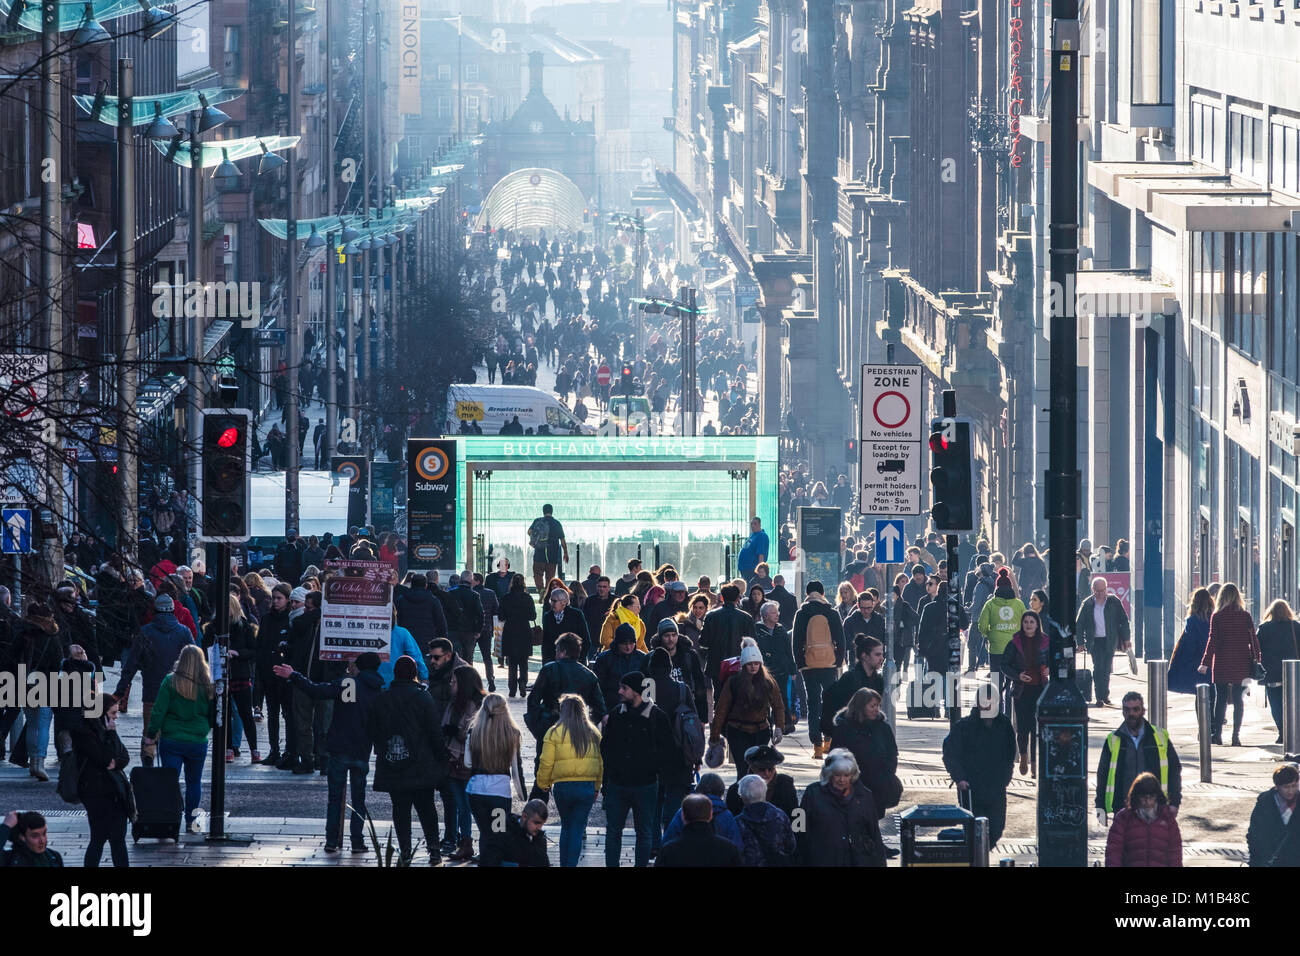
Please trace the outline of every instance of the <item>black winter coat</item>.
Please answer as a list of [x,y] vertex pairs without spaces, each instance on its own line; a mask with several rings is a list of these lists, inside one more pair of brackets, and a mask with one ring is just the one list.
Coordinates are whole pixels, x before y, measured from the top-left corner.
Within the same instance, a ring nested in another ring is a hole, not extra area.
[[[670,675],[673,680],[679,681],[687,686],[695,702],[695,706],[702,722],[707,724],[708,718],[707,694],[709,686],[699,654],[695,649],[693,640],[685,632],[679,632],[676,653],[672,655]],[[650,644],[652,650],[663,645],[656,633]]]
[[427,588],[413,588],[398,586],[395,590],[395,604],[398,625],[404,627],[411,632],[422,652],[427,654],[429,644],[434,638],[447,636],[447,624],[441,601]]
[[[791,816],[800,803],[793,777],[788,774],[778,772],[768,786],[767,802]],[[738,793],[738,782],[733,782],[726,792],[725,798],[727,809],[738,818],[744,809],[744,804]]]
[[820,782],[811,784],[805,791],[800,805],[805,814],[804,828],[796,834],[801,865],[807,867],[884,867],[886,862],[878,824],[879,815],[870,791],[860,778],[854,782],[848,798],[841,798]]
[[495,592],[485,586],[473,588],[475,592],[479,597],[483,612],[483,625],[479,633],[490,637],[493,631],[493,619],[497,616],[499,608],[499,598]]
[[352,759],[369,761],[372,747],[372,742],[367,729],[370,711],[382,692],[383,685],[377,671],[360,671],[355,678],[353,701],[344,701],[348,678],[342,677],[327,683],[314,683],[296,671],[290,679],[295,687],[314,700],[334,700],[332,719],[326,735],[326,748],[329,753],[344,755]]
[[395,792],[437,788],[449,774],[449,755],[441,728],[442,714],[437,711],[432,697],[415,682],[394,682],[374,700],[367,718],[367,732],[377,754],[373,789],[378,792]]
[[[947,612],[946,601],[941,597],[924,605],[921,611],[916,640],[917,650],[925,659],[931,670],[943,672],[948,670],[949,654],[947,627]],[[963,607],[960,612],[960,625],[963,629],[969,626],[969,617]]]
[[574,633],[583,640],[583,647],[581,658],[586,660],[591,648],[591,641],[584,612],[567,605],[561,619],[557,621],[554,613],[549,608],[542,613],[542,625],[543,633],[541,647],[542,660],[544,664],[555,659],[555,642],[564,633]]
[[794,618],[798,608],[798,600],[783,586],[779,585],[773,587],[767,596],[768,599],[777,602],[780,608],[778,621],[781,625],[789,631],[793,626]]
[[662,846],[655,862],[655,867],[683,868],[708,867],[739,867],[741,863],[740,852],[731,840],[715,835],[710,822],[687,823],[682,829],[678,838]]
[[447,592],[458,607],[459,612],[455,630],[459,633],[476,634],[481,632],[484,620],[484,612],[482,602],[472,586],[459,585]]
[[1257,633],[1257,638],[1261,651],[1263,665],[1266,671],[1266,685],[1280,685],[1282,680],[1282,660],[1287,659],[1295,659],[1300,650],[1300,621],[1271,620],[1260,624]]
[[1251,815],[1247,835],[1250,867],[1293,867],[1300,866],[1300,813],[1293,809],[1289,824],[1283,824],[1275,797],[1276,790],[1271,788],[1259,795]]
[[[589,638],[593,635],[598,639],[605,619],[617,599],[612,591],[607,599],[601,600],[593,589],[583,604],[581,611],[585,619]],[[590,659],[590,653],[593,648],[588,648],[588,659]]]
[[274,570],[277,579],[293,586],[299,585],[303,570],[302,553],[297,547],[296,543],[280,542],[277,547],[274,558]]
[[502,863],[522,867],[541,868],[550,866],[546,835],[541,831],[534,839],[528,836],[517,816],[508,814],[505,823],[505,833],[502,848]]
[[558,700],[565,693],[579,694],[587,704],[592,722],[599,725],[607,713],[607,704],[597,676],[581,662],[565,659],[543,665],[528,694],[526,723],[539,741],[558,718]]
[[601,754],[604,765],[604,780],[607,785],[642,786],[655,783],[680,761],[680,755],[673,738],[672,725],[663,710],[647,700],[635,709],[622,702],[610,714],[601,741]]
[[998,714],[987,726],[977,710],[960,719],[944,741],[942,752],[944,765],[954,782],[964,780],[970,783],[972,788],[984,792],[996,791],[1005,793],[1013,774],[1013,766],[1018,752],[1011,720],[1004,714]]
[[[258,652],[255,628],[246,621],[236,621],[232,620],[229,625],[229,649],[238,656],[232,656],[229,660],[230,677],[232,681],[252,681],[254,666]],[[215,622],[205,625],[202,645],[205,649],[212,647],[215,642]]]
[[521,662],[528,659],[532,651],[532,627],[537,618],[537,609],[533,598],[525,591],[511,591],[502,599],[499,614],[503,621],[502,644],[503,655],[509,659]]
[[863,723],[848,721],[843,713],[834,718],[831,735],[832,748],[845,748],[851,751],[858,763],[862,780],[871,791],[879,819],[883,818],[888,808],[889,797],[896,791],[895,775],[897,770],[898,752],[894,734],[887,721],[882,717]]
[[717,681],[720,675],[722,662],[727,659],[738,656],[743,638],[754,634],[754,620],[737,607],[724,604],[706,614],[700,640],[701,648],[706,656],[706,673],[711,680]]
[[836,680],[826,691],[824,697],[820,729],[823,737],[829,739],[834,729],[835,718],[859,689],[868,688],[875,690],[884,697],[885,690],[883,673],[878,671],[874,675],[868,676],[860,663],[853,666]]
[[81,766],[78,788],[79,796],[117,796],[118,790],[107,767],[110,761],[114,762],[116,770],[121,770],[129,764],[131,756],[115,730],[106,729],[103,717],[76,721],[69,729],[75,754]]
[[275,679],[270,670],[274,665],[287,662],[279,646],[289,641],[290,627],[288,607],[279,611],[269,610],[263,615],[258,629],[256,657],[259,672],[264,678]]
[[618,690],[623,676],[635,670],[644,674],[648,672],[648,655],[634,648],[629,655],[621,655],[616,647],[612,647],[598,656],[591,667],[598,680],[601,693],[606,705],[612,708],[617,706],[619,701]]

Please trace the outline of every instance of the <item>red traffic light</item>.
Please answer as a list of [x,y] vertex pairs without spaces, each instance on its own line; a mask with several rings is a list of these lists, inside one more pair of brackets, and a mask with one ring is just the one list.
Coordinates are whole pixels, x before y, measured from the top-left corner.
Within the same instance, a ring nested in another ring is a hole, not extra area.
[[628,365],[624,365],[622,369],[622,376],[630,376],[632,373],[632,368]]
[[239,429],[232,427],[223,430],[217,440],[217,445],[222,448],[230,448],[234,446],[239,439]]
[[947,451],[949,444],[945,436],[942,432],[938,432],[931,435],[929,439],[929,447],[932,452],[938,453]]

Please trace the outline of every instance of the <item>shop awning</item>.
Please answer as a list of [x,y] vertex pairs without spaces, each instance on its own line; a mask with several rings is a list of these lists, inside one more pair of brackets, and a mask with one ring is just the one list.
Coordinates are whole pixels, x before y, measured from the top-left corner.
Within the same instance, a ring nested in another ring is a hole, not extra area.
[[187,384],[185,377],[172,373],[167,373],[161,376],[149,379],[141,386],[137,397],[136,408],[137,415],[142,423],[151,424],[160,416],[166,413],[168,409],[185,388]]
[[1209,231],[1242,232],[1292,231],[1300,220],[1300,202],[1242,179],[1193,162],[1103,162],[1089,164],[1087,168],[1088,183],[1119,204],[1143,213],[1152,220],[1177,232]]
[[697,198],[674,171],[660,167],[656,167],[655,173],[657,181],[670,201],[684,217],[693,221],[703,219],[703,212]]

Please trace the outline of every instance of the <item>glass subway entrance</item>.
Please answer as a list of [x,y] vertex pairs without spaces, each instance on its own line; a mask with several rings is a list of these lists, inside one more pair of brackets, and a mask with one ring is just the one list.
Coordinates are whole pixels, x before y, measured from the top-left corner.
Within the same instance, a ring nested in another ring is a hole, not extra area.
[[735,573],[737,554],[749,532],[749,519],[757,514],[770,534],[776,534],[778,449],[776,437],[656,438],[458,436],[458,550],[475,569],[488,573],[502,555],[532,586],[532,557],[526,530],[548,502],[564,529],[570,557],[562,572],[566,580],[583,579],[593,563],[613,580],[626,571],[629,558],[638,557],[648,570],[670,562],[689,585],[705,574],[716,583]]

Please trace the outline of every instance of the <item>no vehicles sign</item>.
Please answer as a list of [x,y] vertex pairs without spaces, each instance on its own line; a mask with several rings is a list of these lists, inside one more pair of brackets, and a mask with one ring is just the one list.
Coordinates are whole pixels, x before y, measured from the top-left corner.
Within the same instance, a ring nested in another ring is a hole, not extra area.
[[921,366],[863,365],[862,374],[859,475],[860,479],[859,511],[864,514],[887,515],[913,515],[919,513],[921,499],[922,375]]

